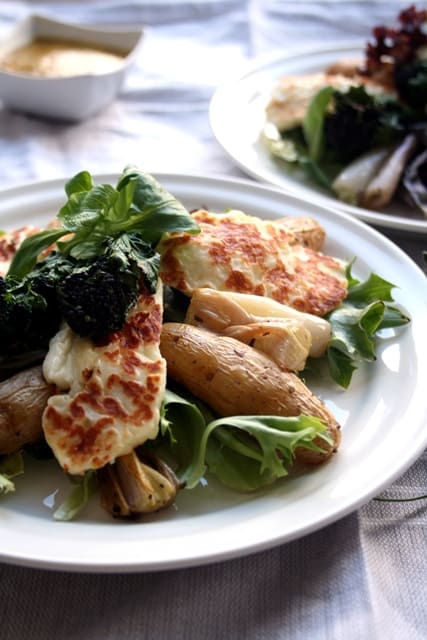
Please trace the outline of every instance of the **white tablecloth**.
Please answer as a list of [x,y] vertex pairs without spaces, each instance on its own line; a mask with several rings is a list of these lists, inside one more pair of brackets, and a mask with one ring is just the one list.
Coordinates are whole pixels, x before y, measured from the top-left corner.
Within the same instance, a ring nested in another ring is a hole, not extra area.
[[[427,526],[425,501],[400,503],[371,501],[355,513],[320,531],[277,548],[240,559],[198,568],[146,574],[100,575],[57,572],[0,564],[0,638],[4,640],[46,640],[52,638],[75,640],[193,639],[310,640],[423,640],[427,635]],[[118,99],[100,115],[76,125],[49,122],[0,109],[0,188],[57,177],[66,178],[85,167],[93,173],[120,172],[126,164],[133,163],[150,172],[163,171],[244,177],[212,137],[207,108],[215,87],[259,56],[304,45],[359,38],[363,41],[373,25],[391,21],[406,3],[390,1],[207,0],[196,2],[173,0],[146,1],[78,0],[41,2],[0,1],[0,34],[30,11],[91,24],[142,24],[146,26],[145,40],[138,59]],[[386,492],[389,497],[406,497],[426,492],[427,476],[425,455]],[[393,239],[421,263],[422,240],[392,234]]]

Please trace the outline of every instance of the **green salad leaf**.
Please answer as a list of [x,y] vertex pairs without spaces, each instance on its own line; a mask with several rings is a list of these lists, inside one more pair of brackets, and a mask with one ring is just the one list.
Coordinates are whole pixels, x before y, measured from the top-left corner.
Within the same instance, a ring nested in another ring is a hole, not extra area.
[[205,446],[207,468],[224,484],[238,491],[252,491],[273,483],[277,479],[287,475],[293,462],[296,448],[301,447],[317,451],[322,449],[312,441],[319,436],[329,442],[325,426],[320,419],[303,415],[296,417],[256,416],[235,416],[218,419],[208,424],[202,440],[202,452]]
[[350,263],[347,269],[348,295],[341,305],[327,316],[331,326],[331,336],[327,350],[327,356],[330,372],[334,381],[344,388],[348,388],[354,372],[363,361],[369,362],[376,359],[375,345],[375,338],[382,329],[394,328],[407,324],[410,320],[408,316],[397,307],[390,304],[393,300],[392,290],[396,286],[375,274],[371,274],[366,280],[361,282],[352,276]]
[[324,146],[324,124],[326,115],[334,93],[334,89],[328,85],[322,89],[315,95],[310,104],[302,126],[305,140],[308,150],[308,154],[312,161],[318,162],[323,154]]
[[0,458],[0,494],[4,493],[5,494],[15,491],[15,486],[13,480],[13,478],[24,473],[24,464],[22,454],[18,452]]
[[[272,155],[277,158],[284,161],[288,167],[297,166],[303,169],[304,173],[310,178],[328,190],[332,190],[332,180],[338,170],[334,165],[330,166],[325,166],[322,162],[322,167],[310,154],[306,144],[302,128],[296,127],[280,135],[276,128],[269,123],[264,130],[264,140]],[[313,147],[315,146],[314,141],[314,131],[313,134]]]
[[213,419],[213,415],[207,407],[197,399],[188,396],[188,398],[169,389],[166,389],[162,410],[162,417],[160,427],[160,436],[155,444],[162,449],[161,453],[178,466],[178,477],[180,481],[190,488],[194,487],[199,481],[204,471],[204,461],[200,455],[202,438],[207,422]]
[[325,120],[334,95],[334,88],[327,86],[317,92],[310,103],[302,125],[279,133],[275,128],[268,125],[265,129],[265,140],[272,154],[288,163],[298,165],[308,177],[323,187],[332,191],[332,181],[339,169],[335,164],[325,157]]
[[[107,184],[95,185],[89,172],[83,171],[77,174],[67,182],[65,189],[68,199],[58,214],[59,228],[42,231],[25,239],[16,253],[7,275],[22,278],[33,269],[41,252],[56,242],[60,252],[77,260],[86,260],[98,256],[106,239],[113,239],[125,234],[139,234],[140,238],[153,247],[157,245],[163,233],[176,232],[199,233],[199,227],[183,205],[149,174],[142,172],[134,167],[127,167],[119,178],[116,187]],[[68,237],[60,242],[63,236]]]
[[[271,123],[266,123],[264,131],[264,139],[272,155],[285,161],[288,169],[295,165],[300,167],[310,180],[327,189],[334,195],[341,196],[334,183],[338,176],[349,167],[353,176],[357,175],[362,179],[371,163],[365,162],[356,170],[357,161],[385,147],[392,151],[394,145],[402,141],[407,133],[422,126],[415,111],[402,103],[392,95],[383,96],[370,94],[362,84],[349,87],[346,91],[339,91],[330,86],[323,87],[311,99],[302,122],[293,128],[280,131]],[[345,180],[349,182],[348,172]]]
[[153,295],[157,288],[161,258],[156,246],[164,233],[180,232],[197,233],[200,228],[185,207],[150,175],[128,166],[118,180],[116,188],[108,184],[95,185],[88,171],[81,171],[67,182],[65,189],[68,199],[57,215],[58,226],[27,237],[18,249],[5,278],[0,278],[0,369],[7,370],[10,365],[17,366],[39,361],[47,351],[50,340],[64,320],[79,336],[101,340],[123,326],[128,310],[134,305],[143,284]]
[[252,491],[272,483],[277,479],[287,475],[294,459],[295,448],[303,447],[318,451],[321,449],[313,440],[319,437],[330,443],[324,423],[320,419],[303,415],[296,417],[264,416],[232,416],[224,418],[215,418],[210,410],[199,401],[168,390],[165,397],[161,427],[161,435],[153,445],[157,453],[176,464],[178,479],[191,489],[196,486],[207,471],[215,476],[225,485],[238,491]]
[[96,491],[96,472],[92,470],[87,472],[82,477],[72,476],[68,476],[73,486],[68,496],[65,500],[56,510],[53,515],[54,519],[60,521],[68,521],[73,519],[87,504],[90,498]]
[[69,232],[64,229],[47,229],[29,236],[24,239],[15,255],[9,268],[8,275],[17,279],[23,279],[35,266],[40,254],[51,245],[57,242],[64,235]]

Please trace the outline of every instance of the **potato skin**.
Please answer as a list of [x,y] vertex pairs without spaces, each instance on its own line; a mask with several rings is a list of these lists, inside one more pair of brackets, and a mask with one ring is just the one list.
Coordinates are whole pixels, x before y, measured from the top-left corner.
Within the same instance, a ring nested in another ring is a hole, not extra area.
[[309,463],[319,463],[328,458],[338,447],[340,436],[339,425],[326,407],[305,385],[294,373],[283,371],[268,357],[249,346],[229,337],[220,336],[201,328],[181,323],[165,323],[162,330],[160,349],[167,362],[167,371],[171,379],[184,386],[197,397],[204,401],[221,416],[240,415],[264,415],[297,416],[301,414],[318,417],[326,422],[329,434],[333,440],[333,445],[329,446],[322,440],[318,441],[324,452],[314,452],[300,447],[295,454],[298,461]]
[[48,399],[55,391],[55,386],[47,383],[43,378],[41,365],[20,372],[0,383],[0,455],[13,453],[21,449],[23,445],[38,441],[43,437],[42,424],[42,415]]

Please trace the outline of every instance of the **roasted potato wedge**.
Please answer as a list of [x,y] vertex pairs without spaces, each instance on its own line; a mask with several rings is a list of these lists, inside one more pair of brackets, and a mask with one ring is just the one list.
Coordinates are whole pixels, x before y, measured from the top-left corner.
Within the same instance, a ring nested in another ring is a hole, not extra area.
[[46,382],[42,374],[41,366],[36,366],[20,372],[0,383],[0,455],[14,453],[27,444],[35,442],[43,438],[42,423],[42,415],[48,399],[55,391],[55,386]]
[[303,414],[321,418],[325,423],[333,444],[329,445],[320,439],[318,443],[324,451],[315,452],[300,448],[296,456],[301,462],[314,463],[324,462],[338,447],[340,439],[339,424],[323,403],[310,391],[298,376],[291,372],[281,370],[274,361],[264,354],[251,347],[232,338],[215,334],[199,327],[180,323],[165,323],[162,330],[161,341],[161,351],[166,360],[170,378],[185,387],[197,397],[204,401],[221,416],[242,415],[240,414],[294,416]]

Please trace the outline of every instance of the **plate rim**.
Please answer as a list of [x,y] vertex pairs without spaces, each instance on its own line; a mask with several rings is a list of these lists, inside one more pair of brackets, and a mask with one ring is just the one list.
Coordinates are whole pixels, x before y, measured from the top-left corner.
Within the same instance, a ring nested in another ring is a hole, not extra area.
[[[206,554],[194,553],[182,559],[174,559],[133,562],[113,559],[101,563],[90,558],[81,557],[79,560],[61,559],[37,555],[34,551],[23,554],[16,553],[7,555],[0,549],[0,559],[7,563],[40,568],[103,573],[156,571],[199,566],[244,556],[271,548],[291,541],[323,528],[340,519],[359,508],[405,472],[423,451],[427,442],[427,430],[423,437],[419,436],[417,445],[405,459],[405,464],[400,466],[369,491],[362,494],[343,508],[338,506],[325,517],[302,525],[289,534],[273,536],[250,544],[224,548],[219,552]],[[415,273],[425,278],[422,271],[407,254],[381,233],[362,222],[342,212],[312,203],[308,203],[294,194],[287,194],[277,187],[256,183],[243,178],[232,178],[225,176],[204,176],[185,173],[164,173],[155,171],[152,173],[161,183],[176,182],[186,185],[195,181],[200,187],[207,183],[218,188],[221,184],[234,191],[245,190],[256,193],[266,198],[273,197],[291,201],[296,205],[306,206],[307,204],[319,210],[322,215],[344,223],[370,238],[377,240],[397,258]],[[34,189],[43,194],[48,188],[63,189],[64,179],[57,179],[46,181],[38,181],[0,191],[0,202],[13,196],[19,197],[23,190],[32,193]],[[115,180],[118,174],[93,174],[94,181]],[[70,523],[61,526],[74,526]]]
[[[331,45],[317,45],[313,48],[305,45],[293,48],[290,52],[280,53],[276,51],[262,56],[243,67],[240,72],[219,85],[212,94],[209,105],[209,123],[214,136],[221,148],[246,175],[264,183],[280,188],[287,193],[294,194],[306,200],[310,200],[327,207],[333,207],[367,223],[378,227],[413,234],[427,234],[427,219],[408,219],[401,215],[377,212],[344,203],[328,195],[292,180],[282,182],[280,177],[273,176],[271,171],[266,167],[255,167],[248,163],[237,154],[231,142],[225,134],[222,125],[223,119],[219,113],[229,97],[230,90],[234,90],[237,86],[256,74],[262,75],[273,65],[282,64],[318,55],[331,54],[343,55],[353,53],[362,52],[366,42],[359,39],[339,41]],[[271,158],[266,149],[265,158]]]

